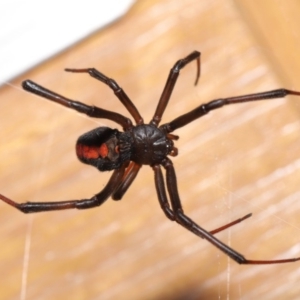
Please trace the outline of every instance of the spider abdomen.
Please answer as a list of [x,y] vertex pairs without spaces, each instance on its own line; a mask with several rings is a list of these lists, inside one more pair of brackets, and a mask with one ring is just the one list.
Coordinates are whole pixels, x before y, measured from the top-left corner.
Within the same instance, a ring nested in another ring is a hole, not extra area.
[[134,127],[132,132],[133,142],[132,149],[131,160],[139,164],[143,164],[150,165],[157,163],[159,163],[170,153],[173,148],[173,142],[167,138],[165,134],[161,130],[155,126],[151,125],[139,125]]
[[120,134],[118,130],[105,127],[100,127],[95,129],[84,134],[78,138],[76,145],[76,152],[77,156],[81,162],[94,166],[101,171],[106,171],[118,168],[122,164],[123,160],[119,152],[118,142]]

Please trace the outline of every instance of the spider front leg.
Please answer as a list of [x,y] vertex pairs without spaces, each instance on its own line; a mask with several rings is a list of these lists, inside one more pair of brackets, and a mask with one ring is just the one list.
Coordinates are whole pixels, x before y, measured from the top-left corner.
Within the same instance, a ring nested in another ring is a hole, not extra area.
[[213,236],[212,233],[205,230],[184,214],[178,192],[177,186],[177,182],[175,172],[172,162],[166,158],[162,163],[162,164],[166,171],[166,176],[167,188],[170,198],[172,210],[170,208],[168,204],[162,176],[161,171],[158,171],[159,166],[154,167],[155,172],[156,176],[156,186],[160,203],[161,205],[165,207],[164,211],[170,219],[172,219],[196,235],[207,240],[208,241],[227,255],[240,264],[272,264],[292,262],[300,260],[300,257],[294,258],[285,259],[277,260],[249,260],[239,253]]
[[92,77],[102,82],[111,88],[114,92],[114,93],[121,102],[129,112],[132,116],[136,122],[136,124],[143,124],[143,119],[135,106],[124,91],[117,83],[116,81],[108,77],[99,71],[94,68],[76,69],[67,68],[64,70],[68,72],[81,73],[87,73]]
[[0,198],[1,200],[24,213],[34,213],[38,212],[58,210],[69,209],[86,209],[95,207],[99,206],[105,202],[119,186],[121,184],[127,163],[125,163],[118,169],[114,171],[109,181],[102,191],[93,197],[89,199],[75,200],[71,200],[55,202],[32,202],[18,203],[0,194]]
[[240,103],[255,101],[265,100],[269,99],[282,98],[288,95],[293,95],[300,96],[300,92],[290,90],[286,89],[279,89],[265,92],[246,95],[227,98],[213,100],[207,103],[201,105],[197,107],[191,111],[185,114],[178,117],[169,123],[160,126],[161,129],[167,133],[169,133],[179,128],[184,126],[193,121],[207,114],[212,110],[220,108],[226,105]]
[[173,67],[170,71],[168,78],[161,96],[158,103],[156,110],[152,119],[151,124],[158,126],[172,93],[181,69],[189,63],[196,59],[197,63],[197,71],[195,85],[198,83],[198,80],[200,76],[200,52],[196,51],[194,51],[186,57],[177,61]]
[[103,118],[111,120],[119,124],[126,130],[132,127],[132,123],[131,120],[117,113],[99,108],[94,106],[90,106],[80,102],[69,99],[65,97],[47,89],[35,83],[30,80],[25,80],[22,84],[23,89],[27,91],[47,99],[62,105],[69,108],[73,109],[81,113],[83,113],[91,117],[98,118]]

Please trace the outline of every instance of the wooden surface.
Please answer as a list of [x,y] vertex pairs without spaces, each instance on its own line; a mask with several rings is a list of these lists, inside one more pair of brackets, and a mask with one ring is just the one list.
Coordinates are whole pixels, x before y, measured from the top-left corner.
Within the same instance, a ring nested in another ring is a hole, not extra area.
[[[193,87],[196,71],[195,64],[190,64],[182,71],[175,90],[164,116],[166,122],[204,102],[217,98],[257,92],[283,87],[300,91],[300,5],[298,1],[260,1],[259,6],[253,1],[146,0],[137,2],[126,16],[1,88],[0,93],[1,146],[0,151],[0,177],[1,193],[18,201],[54,201],[89,197],[101,190],[106,183],[110,174],[100,174],[96,169],[79,163],[75,156],[74,145],[79,135],[100,125],[117,126],[111,122],[91,119],[23,91],[20,87],[21,80],[29,78],[65,96],[128,115],[109,88],[86,75],[64,73],[63,68],[95,67],[116,80],[126,91],[138,108],[146,121],[150,120],[170,69],[177,60],[198,49],[202,54],[202,77],[197,87]],[[300,292],[300,262],[281,265],[259,266],[242,266],[237,264],[207,242],[196,237],[176,224],[167,220],[160,209],[155,191],[152,169],[144,166],[137,179],[121,202],[109,201],[99,208],[85,211],[65,211],[24,215],[0,202],[0,270],[0,299],[259,299],[297,299]],[[286,99],[244,104],[223,108],[204,117],[177,131],[181,138],[177,143],[180,155],[173,159],[176,168],[180,193],[186,213],[206,229],[213,229],[252,212],[251,218],[219,234],[220,239],[251,259],[276,259],[300,256],[300,193],[299,189],[300,177],[300,98],[290,96]]]

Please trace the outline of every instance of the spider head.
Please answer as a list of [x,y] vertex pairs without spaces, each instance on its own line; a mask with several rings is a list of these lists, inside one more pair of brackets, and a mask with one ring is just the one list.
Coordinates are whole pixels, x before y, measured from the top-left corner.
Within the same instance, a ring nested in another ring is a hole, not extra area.
[[99,127],[80,136],[77,141],[76,148],[76,152],[77,156],[81,162],[91,165],[95,166],[98,170],[103,171],[107,171],[119,168],[124,161],[129,160],[131,151],[130,135],[118,131],[118,130],[105,127]]

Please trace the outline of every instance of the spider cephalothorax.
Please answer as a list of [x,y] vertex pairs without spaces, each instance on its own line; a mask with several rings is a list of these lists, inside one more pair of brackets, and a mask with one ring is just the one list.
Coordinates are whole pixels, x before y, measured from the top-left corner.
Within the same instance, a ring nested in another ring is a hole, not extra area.
[[[158,127],[175,85],[181,69],[190,62],[196,60],[197,68],[196,85],[200,75],[200,54],[197,50],[183,59],[177,61],[171,70],[153,117],[149,124],[144,124],[143,120],[135,106],[116,82],[95,69],[91,68],[85,69],[65,69],[70,72],[88,73],[93,77],[109,86],[135,120],[136,125],[132,124],[131,120],[115,112],[109,111],[66,98],[47,89],[29,80],[23,81],[23,88],[28,91],[70,108],[94,118],[103,118],[111,120],[122,126],[124,132],[106,127],[99,127],[80,136],[76,145],[76,153],[81,162],[95,166],[100,171],[114,170],[109,181],[102,191],[92,197],[87,199],[52,202],[32,202],[18,203],[0,194],[1,200],[25,213],[75,208],[80,209],[85,209],[99,206],[110,197],[114,200],[120,200],[135,179],[142,165],[150,165],[154,172],[156,190],[160,205],[167,218],[178,223],[196,235],[207,240],[237,262],[241,264],[267,264],[292,262],[300,259],[295,258],[276,260],[249,260],[216,238],[214,234],[242,221],[251,216],[250,214],[212,231],[205,230],[184,214],[178,192],[175,172],[172,162],[167,156],[177,156],[177,150],[172,142],[179,137],[170,133],[203,116],[213,110],[229,104],[285,97],[288,94],[300,96],[300,92],[283,89],[235,97],[219,99],[200,105],[193,110],[176,118],[170,122]],[[163,177],[161,166],[166,170],[166,183]]]
[[159,163],[168,155],[172,153],[176,148],[173,147],[173,141],[164,134],[162,130],[153,125],[148,125],[138,125],[132,129],[132,134],[134,141],[132,149],[131,160],[138,164],[145,165],[153,165]]

